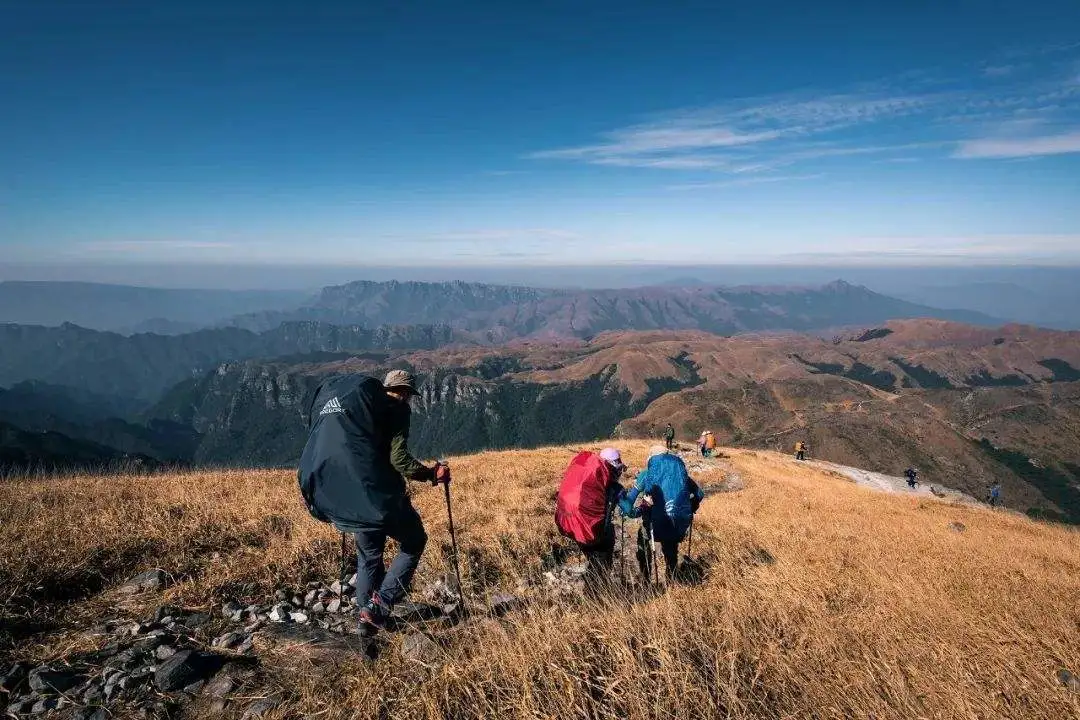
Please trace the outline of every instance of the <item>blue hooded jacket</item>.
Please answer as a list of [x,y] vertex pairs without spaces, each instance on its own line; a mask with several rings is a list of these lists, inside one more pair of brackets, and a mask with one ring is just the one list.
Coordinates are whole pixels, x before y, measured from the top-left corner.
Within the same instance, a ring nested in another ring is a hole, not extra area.
[[640,493],[650,494],[654,501],[648,520],[652,523],[653,537],[660,542],[673,540],[681,542],[687,531],[696,505],[704,499],[704,493],[690,477],[682,459],[674,455],[665,453],[651,457],[645,470],[638,474],[635,487],[626,492],[620,500],[620,509],[625,517],[641,517],[641,509],[632,507]]

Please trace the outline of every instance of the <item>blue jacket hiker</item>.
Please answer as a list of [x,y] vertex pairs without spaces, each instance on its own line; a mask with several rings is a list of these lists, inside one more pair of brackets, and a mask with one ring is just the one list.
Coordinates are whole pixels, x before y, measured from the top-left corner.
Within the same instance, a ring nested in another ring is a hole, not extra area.
[[[647,577],[651,575],[653,554],[651,545],[653,541],[660,543],[665,560],[666,572],[669,579],[676,570],[678,559],[678,546],[688,531],[692,517],[705,495],[691,478],[681,457],[668,453],[663,447],[654,447],[650,452],[647,468],[638,474],[635,485],[620,498],[620,510],[627,517],[643,517],[643,524],[638,534],[638,560],[642,573]],[[651,504],[635,507],[635,502],[640,495],[651,497]]]

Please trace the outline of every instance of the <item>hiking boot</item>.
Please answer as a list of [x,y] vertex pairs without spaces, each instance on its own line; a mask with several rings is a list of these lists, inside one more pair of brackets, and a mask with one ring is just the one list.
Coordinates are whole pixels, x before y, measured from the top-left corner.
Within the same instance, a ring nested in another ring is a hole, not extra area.
[[384,604],[376,593],[369,600],[359,611],[359,630],[363,632],[373,629],[385,629],[387,625],[390,615],[390,608]]

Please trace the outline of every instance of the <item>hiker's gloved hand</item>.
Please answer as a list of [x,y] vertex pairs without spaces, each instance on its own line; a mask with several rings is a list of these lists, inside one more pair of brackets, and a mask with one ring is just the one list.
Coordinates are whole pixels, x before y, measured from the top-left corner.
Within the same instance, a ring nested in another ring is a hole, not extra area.
[[651,496],[647,494],[643,494],[640,499],[640,504],[642,507],[651,508],[653,504],[653,500]]
[[440,463],[435,466],[435,474],[432,483],[434,487],[441,483],[449,484],[451,480],[451,475],[449,467],[446,465]]

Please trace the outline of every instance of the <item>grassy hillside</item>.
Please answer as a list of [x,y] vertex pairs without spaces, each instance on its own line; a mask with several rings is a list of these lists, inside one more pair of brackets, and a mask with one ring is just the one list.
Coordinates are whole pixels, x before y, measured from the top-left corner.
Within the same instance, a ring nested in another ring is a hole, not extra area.
[[[402,658],[395,634],[376,665],[351,652],[321,653],[266,632],[256,633],[259,685],[232,694],[224,715],[239,717],[253,700],[277,692],[285,702],[267,717],[475,718],[698,718],[1066,718],[1080,715],[1080,694],[1061,685],[1055,675],[1062,667],[1080,672],[1080,563],[1077,531],[1003,511],[874,492],[774,453],[731,449],[729,460],[692,465],[699,483],[736,489],[708,496],[695,523],[694,554],[710,565],[703,585],[672,587],[656,597],[619,598],[603,608],[524,589],[543,575],[544,558],[559,541],[552,522],[553,493],[575,446],[453,458],[455,511],[467,588],[474,607],[496,590],[525,594],[530,604],[500,620],[478,618],[435,634],[439,662],[425,666]],[[336,576],[338,535],[307,516],[289,471],[236,471],[143,477],[80,477],[0,484],[0,597],[4,598],[1,660],[51,658],[101,646],[89,629],[109,617],[134,622],[164,603],[212,612],[226,596],[257,604],[277,587]],[[419,589],[446,573],[447,525],[441,492],[415,485],[414,498],[431,538],[416,584]],[[154,566],[167,570],[174,582],[164,591],[120,597],[114,589],[127,576]],[[645,464],[645,442],[619,442],[632,469]],[[200,698],[185,706],[187,716],[210,714]],[[206,642],[222,630],[217,619],[197,635]],[[118,717],[135,711],[117,706]]]

